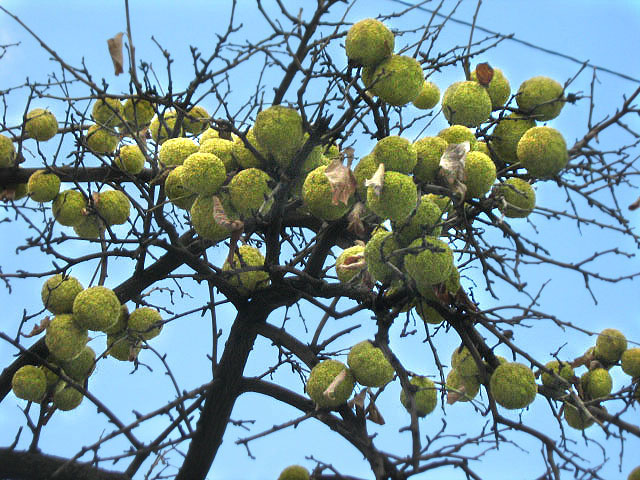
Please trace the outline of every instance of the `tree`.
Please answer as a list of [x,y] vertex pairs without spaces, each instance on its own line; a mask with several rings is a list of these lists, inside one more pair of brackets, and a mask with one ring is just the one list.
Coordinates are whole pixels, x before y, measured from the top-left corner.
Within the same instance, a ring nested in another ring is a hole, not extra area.
[[[475,28],[481,1],[464,40],[443,45],[439,38],[451,24],[452,10],[411,6],[353,25],[375,13],[353,18],[351,2],[321,0],[299,12],[282,2],[256,4],[255,14],[269,29],[258,39],[234,1],[228,3],[214,46],[191,49],[191,77],[174,69],[175,56],[156,39],[166,70],[164,75],[136,49],[136,23],[125,0],[126,34],[111,37],[108,48],[116,72],[121,64],[124,75],[99,81],[87,63],[69,61],[5,7],[0,9],[39,41],[57,69],[44,80],[30,78],[21,85],[4,86],[0,182],[5,200],[1,237],[30,261],[14,266],[7,248],[0,275],[4,283],[3,304],[15,303],[17,292],[32,292],[16,317],[3,324],[0,337],[15,359],[5,354],[0,389],[4,412],[23,410],[22,428],[2,437],[0,473],[3,478],[204,478],[230,438],[229,425],[249,431],[237,440],[250,455],[257,440],[312,423],[333,431],[364,458],[374,478],[409,478],[440,468],[460,478],[486,478],[477,464],[518,447],[540,450],[537,478],[603,478],[615,442],[631,452],[640,434],[637,418],[637,327],[630,327],[623,342],[613,324],[583,323],[547,308],[543,278],[567,271],[574,291],[579,287],[596,299],[606,283],[621,284],[636,277],[627,252],[640,242],[626,214],[637,168],[637,87],[599,117],[597,68],[583,64],[570,78],[550,79],[542,72],[526,72],[529,82],[500,91],[503,65],[489,66],[489,53],[510,38]],[[84,415],[67,459],[40,447],[55,427],[70,431],[70,419],[83,408]],[[555,219],[563,230],[582,228],[588,251],[580,259],[554,248],[560,237],[548,235]],[[305,459],[297,460],[311,467],[314,478],[359,478],[324,454]],[[574,103],[585,106],[587,126],[572,144],[556,125]],[[235,418],[238,404],[258,394],[253,409],[284,405],[285,420]],[[429,106],[429,81],[445,70],[463,84],[442,85],[442,101]],[[630,134],[627,143],[605,144],[616,129]],[[251,74],[254,89],[239,92],[236,85]],[[464,416],[465,431],[454,427],[456,416]],[[592,73],[589,92],[577,86]],[[459,126],[439,133],[439,121]],[[425,87],[422,109],[413,105]],[[531,338],[548,339],[542,350]],[[293,442],[309,442],[294,430]],[[84,372],[75,362],[87,355]],[[83,349],[88,339],[96,358]],[[21,46],[6,44],[4,54]]]

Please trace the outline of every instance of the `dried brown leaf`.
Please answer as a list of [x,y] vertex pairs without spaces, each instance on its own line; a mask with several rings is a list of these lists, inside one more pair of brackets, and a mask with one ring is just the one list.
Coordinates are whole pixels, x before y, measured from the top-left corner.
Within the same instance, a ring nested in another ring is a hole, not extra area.
[[123,73],[123,32],[120,32],[113,37],[107,40],[109,52],[114,66],[114,72],[116,76]]
[[384,163],[380,163],[377,170],[374,174],[370,179],[366,180],[364,184],[366,188],[372,186],[375,194],[378,196],[381,195],[382,190],[384,183],[385,168]]
[[337,375],[323,393],[324,396],[330,399],[334,399],[335,395],[335,391],[338,386],[346,379],[347,372],[346,367]]
[[448,145],[440,160],[440,173],[451,189],[463,198],[466,192],[465,177],[465,161],[467,153],[470,151],[470,143],[466,141],[459,144],[452,144]]
[[222,204],[220,200],[217,196],[213,196],[213,212],[214,220],[217,224],[234,231],[238,230],[242,230],[244,226],[243,222],[239,220],[233,220],[228,217],[225,212]]
[[374,423],[380,425],[384,425],[385,421],[383,417],[375,404],[373,395],[369,390],[370,402],[367,408],[367,414],[366,418]]
[[350,198],[356,190],[357,184],[355,177],[349,167],[342,164],[342,158],[335,158],[325,170],[325,174],[331,186],[332,192],[332,204],[337,205],[341,202],[345,205],[347,205]]
[[486,62],[477,65],[476,70],[476,76],[479,83],[484,86],[488,86],[492,79],[494,74],[494,70],[490,65]]
[[362,202],[358,202],[352,209],[349,213],[347,217],[348,223],[347,230],[355,235],[359,237],[364,237],[366,233],[365,225],[362,219],[366,213],[366,208]]
[[44,318],[43,318],[40,324],[34,326],[31,332],[27,334],[22,333],[22,336],[26,338],[30,338],[40,334],[41,333],[46,330],[46,329],[49,325],[51,321],[50,317],[48,316]]

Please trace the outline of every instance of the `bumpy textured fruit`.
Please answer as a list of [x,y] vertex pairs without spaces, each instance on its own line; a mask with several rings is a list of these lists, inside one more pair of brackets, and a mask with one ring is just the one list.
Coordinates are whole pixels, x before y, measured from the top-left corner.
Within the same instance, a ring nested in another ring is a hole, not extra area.
[[517,155],[518,159],[527,170],[530,175],[543,179],[553,177],[565,167],[568,161],[568,154],[565,140],[559,131],[549,127],[534,127],[527,130],[522,136],[517,145]]
[[[426,377],[417,376],[410,379],[410,383],[418,387],[418,391],[414,395],[414,399],[416,414],[420,417],[424,417],[432,412],[435,408],[437,404],[437,390],[433,381]],[[400,396],[400,400],[403,406],[410,412],[410,402],[408,396],[403,389]]]
[[459,144],[468,141],[472,150],[477,142],[475,135],[471,129],[463,125],[451,125],[451,126],[442,130],[438,133],[438,137],[445,139],[448,144]]
[[196,135],[198,135],[204,131],[207,127],[210,116],[206,109],[202,106],[196,105],[189,110],[185,116],[183,122],[183,127],[186,132]]
[[41,296],[44,307],[53,314],[68,313],[72,313],[73,303],[75,298],[83,289],[82,284],[74,277],[57,274],[47,280],[43,285],[41,292]]
[[450,85],[443,95],[442,102],[443,113],[450,125],[458,124],[470,127],[477,127],[488,119],[491,113],[492,106],[490,97],[485,88],[478,83],[473,81],[466,81],[464,82],[457,82]]
[[346,55],[354,66],[375,66],[388,57],[393,53],[395,41],[393,33],[381,22],[372,18],[367,18],[356,23],[348,30],[345,42]]
[[203,142],[201,140],[199,151],[205,153],[211,153],[217,156],[224,163],[227,173],[237,169],[238,163],[233,155],[234,143],[233,141],[220,138],[213,138]]
[[[562,362],[562,364],[556,360],[552,360],[545,365],[545,368],[552,371],[566,381],[570,381],[574,375],[574,369],[568,362]],[[566,389],[565,384],[560,380],[548,373],[543,372],[541,376],[542,382],[544,386],[553,389]]]
[[361,245],[355,245],[344,250],[336,259],[336,271],[339,281],[345,283],[349,281],[361,272],[365,265],[358,268],[349,268],[349,265],[363,259],[365,247]]
[[223,271],[230,272],[229,280],[232,285],[236,286],[241,293],[246,294],[266,287],[269,282],[269,275],[266,271],[259,270],[241,271],[244,269],[252,267],[263,267],[265,259],[257,248],[246,245],[241,245],[234,255],[232,265],[227,262],[222,266]]
[[104,223],[96,214],[92,214],[90,215],[85,215],[79,223],[73,226],[74,231],[79,237],[92,239],[95,238],[99,238],[101,233],[105,230]]
[[29,401],[39,403],[45,396],[47,387],[47,383],[45,375],[43,371],[34,365],[25,365],[16,371],[12,379],[12,388],[15,395],[19,398]]
[[[493,71],[493,76],[489,84],[485,87],[490,98],[491,99],[492,109],[497,109],[503,106],[509,98],[511,93],[510,84],[500,69],[494,68]],[[476,70],[471,72],[471,78],[473,81],[477,81],[477,75]]]
[[108,328],[104,330],[104,333],[107,333],[107,335],[113,335],[118,334],[122,332],[126,329],[128,321],[129,315],[129,311],[127,305],[121,305],[120,313],[117,320],[115,324]]
[[407,245],[417,238],[421,238],[426,235],[439,236],[442,227],[436,227],[441,221],[442,212],[439,206],[428,195],[423,195],[414,212],[404,221],[406,222],[396,227],[396,234],[398,239],[401,244]]
[[580,410],[570,404],[565,402],[563,407],[564,411],[564,416],[565,420],[569,426],[575,429],[579,430],[583,430],[593,425],[595,421],[592,416],[588,415],[586,411]]
[[366,244],[364,252],[367,268],[373,279],[382,283],[388,283],[394,276],[394,270],[387,263],[394,265],[399,264],[400,260],[399,256],[392,256],[392,253],[400,248],[399,244],[393,236],[392,232],[381,230],[373,235]]
[[27,119],[24,128],[27,137],[32,138],[38,141],[46,141],[54,137],[58,130],[58,125],[57,120],[53,113],[47,110],[37,108],[28,112],[26,116]]
[[492,374],[490,381],[490,390],[493,397],[496,402],[503,407],[509,409],[518,409],[526,407],[533,402],[537,393],[537,386],[535,380],[535,376],[531,369],[522,364],[515,362],[507,362],[499,365]]
[[367,192],[367,200],[366,204],[369,209],[381,218],[397,222],[405,220],[416,206],[417,200],[417,187],[410,176],[400,173],[392,171],[387,171],[384,175],[383,185],[379,196],[376,192],[373,186],[369,186]]
[[[47,390],[50,391],[56,386],[61,379],[59,375],[42,364],[39,368],[45,375],[46,383]],[[49,355],[47,359],[48,363],[54,368],[61,368],[56,362],[53,356]],[[66,374],[63,369],[62,373]]]
[[296,110],[279,105],[274,105],[258,113],[253,129],[253,132],[257,141],[276,161],[280,166],[284,168],[288,167],[298,149],[302,146],[304,133],[301,116]]
[[358,383],[364,386],[373,387],[382,387],[391,381],[394,375],[394,370],[382,351],[367,340],[354,345],[350,350],[347,361],[353,375]]
[[267,173],[261,170],[254,168],[249,168],[238,172],[229,183],[228,188],[232,204],[238,213],[242,216],[247,217],[252,215],[258,210],[270,193],[271,189],[268,184],[271,179]]
[[366,67],[362,73],[362,80],[366,87],[383,101],[394,106],[402,106],[415,100],[421,92],[424,82],[422,67],[418,61],[411,57],[400,55],[394,55],[384,60],[373,69],[373,67]]
[[143,170],[145,161],[145,156],[138,145],[123,145],[119,150],[117,157],[113,160],[116,167],[125,172],[136,175]]
[[62,383],[56,389],[53,396],[53,402],[57,409],[63,411],[69,411],[78,407],[81,403],[84,397],[82,393],[75,389]]
[[54,217],[59,224],[66,226],[74,226],[80,223],[84,219],[83,212],[87,206],[87,202],[84,196],[81,192],[73,190],[66,190],[59,193],[55,198],[52,205],[52,210]]
[[67,361],[72,359],[81,353],[88,341],[88,330],[78,327],[74,321],[73,315],[69,314],[59,314],[51,321],[46,330],[45,343],[51,355],[60,361]]
[[456,348],[452,354],[451,359],[451,364],[461,377],[475,377],[479,374],[478,367],[471,353],[466,346],[461,348]]
[[627,479],[628,480],[640,480],[640,466],[638,466],[631,471]]
[[158,311],[149,307],[141,307],[134,310],[129,316],[127,324],[128,331],[134,336],[149,340],[159,335],[162,329],[162,317]]
[[0,168],[12,167],[14,165],[15,155],[16,155],[15,148],[11,139],[4,135],[0,135]]
[[94,205],[99,216],[105,221],[107,225],[120,225],[126,223],[129,217],[131,204],[126,194],[119,190],[108,190],[99,193],[95,202],[94,200]]
[[80,383],[90,376],[95,366],[95,360],[96,356],[94,350],[88,346],[85,347],[80,353],[80,354],[71,360],[62,363],[62,368],[67,376]]
[[155,113],[154,110],[153,104],[147,100],[134,98],[130,98],[125,101],[123,109],[123,115],[126,121],[131,125],[141,127],[149,124]]
[[119,361],[132,361],[136,359],[141,347],[140,347],[136,340],[122,333],[119,334],[107,335],[107,340],[108,354]]
[[640,348],[632,348],[627,350],[622,354],[621,359],[621,365],[622,369],[625,373],[633,378],[637,378],[640,377]]
[[512,218],[525,218],[533,211],[536,201],[535,193],[532,186],[527,182],[519,178],[514,177],[506,180],[503,184],[499,185],[496,189],[497,196],[501,199],[499,206],[500,211],[507,217]]
[[408,253],[405,255],[404,262],[406,272],[415,282],[419,292],[424,295],[431,290],[432,286],[443,282],[447,280],[451,273],[453,268],[453,255],[451,250],[445,242],[435,238],[427,236],[413,241],[408,247],[412,251],[417,253]]
[[477,376],[468,377],[464,377],[459,374],[458,370],[452,369],[447,376],[446,383],[447,388],[450,393],[454,393],[461,396],[457,401],[464,402],[471,401],[478,394],[480,384]]
[[162,145],[158,153],[158,159],[162,166],[166,167],[176,165],[182,165],[187,157],[193,153],[197,152],[199,148],[192,139],[182,137],[167,139]]
[[82,329],[101,331],[108,329],[116,323],[120,314],[121,308],[118,298],[112,290],[102,286],[95,286],[86,289],[78,294],[74,300],[73,309],[73,315],[75,323]]
[[183,168],[181,164],[171,171],[165,180],[165,193],[168,199],[176,206],[182,209],[189,210],[192,206],[197,196],[198,195],[190,191],[183,186],[181,173]]
[[[312,369],[306,384],[306,390],[311,399],[321,408],[327,408],[336,407],[346,402],[350,397],[355,385],[355,380],[352,374],[344,364],[336,360],[330,360],[321,361]],[[335,385],[334,392],[325,394],[327,389],[342,372],[345,372],[344,379]]]
[[627,348],[627,341],[624,335],[618,330],[610,328],[605,329],[598,335],[594,352],[596,359],[605,364],[610,365],[617,363],[620,359],[623,353]]
[[3,186],[4,190],[13,194],[12,200],[16,201],[27,196],[27,183],[20,183],[18,184],[11,184]]
[[489,191],[496,180],[496,167],[490,157],[483,153],[478,151],[471,151],[467,153],[465,160],[465,181],[466,189],[465,198],[482,198]]
[[611,392],[613,385],[612,377],[606,369],[602,368],[597,368],[584,373],[581,377],[581,386],[587,398],[595,400],[607,397]]
[[122,123],[122,119],[124,112],[124,108],[120,100],[113,98],[107,98],[103,99],[98,99],[94,104],[91,115],[94,121],[99,125],[103,127],[113,127]]
[[334,205],[332,201],[332,189],[329,180],[325,174],[327,166],[320,166],[312,171],[308,174],[303,185],[302,193],[304,203],[312,215],[327,221],[337,220],[346,214],[350,208],[350,204],[345,205],[342,201]]
[[[241,138],[237,137],[234,142],[232,154],[238,164],[243,168],[258,168],[263,169],[265,166],[262,160],[261,160],[249,149],[245,145]],[[268,153],[267,149],[261,146],[256,139],[254,133],[253,128],[250,128],[246,134],[246,138],[250,145],[265,159],[268,157]],[[202,138],[200,143],[203,143]]]
[[499,121],[492,133],[490,144],[492,150],[499,160],[508,165],[518,161],[517,154],[517,149],[518,143],[526,131],[536,126],[535,120],[515,114],[512,114]]
[[202,195],[211,195],[216,193],[220,188],[226,179],[226,172],[224,164],[217,156],[207,153],[196,152],[188,156],[184,161],[181,175],[184,187],[193,192]]
[[528,115],[539,121],[547,121],[557,117],[560,113],[564,105],[562,98],[563,92],[563,86],[556,81],[548,77],[542,76],[538,76],[527,80],[520,85],[516,98],[517,106]]
[[199,141],[200,145],[204,144],[207,140],[216,138],[220,138],[219,132],[211,127],[210,127],[205,130],[202,133],[199,138]]
[[355,166],[353,173],[357,183],[357,192],[361,199],[366,200],[367,193],[367,189],[365,186],[365,181],[371,179],[374,175],[378,167],[375,157],[372,153],[362,157]]
[[[216,223],[213,210],[214,204],[212,196],[205,196],[199,195],[194,202],[190,210],[191,222],[196,232],[203,238],[215,242],[219,242],[230,235],[230,230],[226,227]],[[230,218],[237,218],[237,215],[231,206],[230,202],[224,200],[223,197],[222,202],[225,214]]]
[[[421,297],[415,303],[415,308],[416,312],[425,323],[437,325],[442,323],[444,319],[438,311],[433,307],[428,304],[426,300]],[[424,295],[427,299],[438,302],[434,293],[429,295]],[[429,292],[423,292],[426,294]]]
[[417,155],[417,162],[413,172],[414,176],[418,181],[426,183],[435,183],[440,167],[440,160],[447,146],[447,142],[444,138],[438,137],[427,137],[417,140],[414,145]]
[[419,94],[413,102],[413,105],[417,108],[426,110],[434,108],[438,103],[440,99],[440,91],[436,84],[429,81],[425,81],[423,85]]
[[154,141],[160,144],[167,140],[169,138],[178,137],[182,135],[182,129],[179,129],[174,136],[174,132],[177,120],[177,115],[175,111],[167,110],[161,117],[157,116],[154,118],[149,127],[149,130]]
[[119,137],[112,132],[114,131],[98,126],[100,125],[92,125],[88,130],[86,136],[86,144],[94,153],[113,153],[118,145]]
[[297,465],[293,465],[285,468],[279,475],[278,480],[309,480],[310,476],[308,470],[304,467]]
[[414,147],[408,139],[398,136],[388,136],[378,141],[373,150],[373,153],[377,164],[383,163],[385,166],[385,171],[394,171],[407,174],[412,172],[417,162],[417,153]]

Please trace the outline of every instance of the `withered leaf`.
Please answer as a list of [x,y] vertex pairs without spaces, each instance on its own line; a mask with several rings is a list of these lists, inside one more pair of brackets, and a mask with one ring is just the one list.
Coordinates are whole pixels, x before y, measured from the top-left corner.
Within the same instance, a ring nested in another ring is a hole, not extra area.
[[355,235],[359,237],[364,237],[366,233],[364,222],[363,223],[362,218],[366,213],[366,208],[362,202],[358,202],[352,209],[349,213],[347,217],[348,223],[347,230]]
[[120,32],[113,37],[107,40],[109,52],[114,66],[114,72],[116,76],[123,73],[123,32]]
[[451,144],[447,147],[440,160],[440,173],[451,189],[463,198],[466,192],[465,177],[465,161],[467,153],[470,151],[470,143],[466,141],[459,144]]
[[367,419],[379,425],[384,425],[385,421],[383,417],[375,404],[373,395],[369,390],[370,402],[367,408]]
[[371,178],[365,181],[365,187],[367,188],[372,185],[375,194],[378,196],[381,194],[384,183],[384,178],[385,170],[384,163],[380,163],[377,170]]
[[630,205],[629,205],[628,209],[633,211],[634,210],[638,209],[640,206],[640,197]]
[[332,204],[337,205],[341,202],[345,205],[347,205],[350,198],[356,190],[357,184],[355,177],[349,167],[342,164],[342,158],[335,158],[325,170],[325,174],[331,186],[332,192]]
[[217,196],[213,196],[213,212],[214,220],[217,224],[234,231],[243,229],[244,225],[241,220],[231,220],[226,214],[223,206],[220,200]]
[[464,398],[466,391],[464,385],[461,385],[458,389],[454,391],[455,390],[448,389],[447,394],[447,404],[451,405],[455,403],[461,399]]
[[49,325],[51,321],[50,317],[48,316],[44,318],[43,318],[40,324],[34,326],[31,332],[27,334],[22,333],[22,336],[26,338],[30,338],[40,334],[41,333],[46,330],[46,329]]
[[476,65],[476,76],[479,83],[484,86],[488,86],[492,79],[494,74],[494,69],[489,65],[490,64],[486,62]]
[[346,379],[347,371],[346,369],[343,369],[333,380],[323,393],[324,396],[330,399],[335,399],[335,391],[338,386]]

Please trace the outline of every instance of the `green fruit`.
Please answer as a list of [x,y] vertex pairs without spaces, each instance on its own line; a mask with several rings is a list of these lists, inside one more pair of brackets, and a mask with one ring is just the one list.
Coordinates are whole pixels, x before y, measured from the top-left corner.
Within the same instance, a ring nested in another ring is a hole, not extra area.
[[84,218],[83,212],[86,210],[87,204],[85,197],[81,192],[73,190],[66,190],[59,193],[55,198],[52,205],[52,210],[54,217],[59,224],[66,226],[74,226],[80,223]]
[[483,153],[478,151],[471,151],[466,154],[464,169],[465,167],[465,181],[466,189],[465,198],[482,198],[489,191],[496,180],[496,167],[490,157]]
[[94,369],[96,356],[94,350],[88,346],[85,347],[80,353],[80,354],[71,360],[62,363],[62,367],[64,370],[65,374],[77,382],[81,383],[90,376]]
[[135,175],[139,174],[144,169],[145,158],[144,154],[138,145],[124,145],[120,147],[118,154],[114,160],[115,166],[121,170],[130,174]]
[[518,107],[528,115],[539,121],[547,121],[557,117],[560,113],[564,105],[563,96],[563,86],[556,81],[548,77],[542,76],[538,76],[527,80],[521,84],[517,93],[516,100]]
[[446,380],[446,384],[448,391],[460,396],[457,401],[466,402],[473,400],[479,391],[480,384],[477,376],[469,377],[462,377],[456,369],[452,369],[447,376]]
[[416,206],[417,200],[417,187],[410,176],[400,173],[392,171],[387,171],[384,175],[383,185],[380,194],[376,193],[374,186],[369,186],[367,192],[367,199],[366,204],[369,209],[381,218],[397,222],[405,220]]
[[[494,68],[493,71],[493,77],[487,86],[484,86],[491,100],[492,109],[495,110],[503,106],[509,98],[511,94],[510,84],[500,69]],[[477,81],[477,75],[476,70],[471,72],[471,80]]]
[[113,335],[122,333],[126,329],[128,321],[129,315],[129,311],[127,305],[121,305],[120,313],[116,322],[110,327],[104,330],[104,333],[107,333],[107,335]]
[[320,166],[309,173],[306,178],[302,188],[303,202],[312,215],[324,220],[329,221],[337,220],[347,213],[351,205],[340,202],[334,204],[332,200],[333,194],[331,185],[325,173],[327,166]]
[[44,284],[41,291],[41,296],[44,307],[53,314],[68,313],[72,313],[73,303],[77,295],[83,290],[83,286],[76,278],[69,276],[64,277],[60,274],[57,274],[47,280]]
[[461,377],[477,377],[479,373],[478,367],[471,353],[467,347],[464,347],[455,349],[451,357],[451,364]]
[[362,79],[364,84],[372,93],[380,98],[384,102],[394,106],[402,106],[415,100],[421,92],[424,82],[424,78],[422,68],[419,62],[411,57],[400,55],[394,55],[384,60],[375,67],[364,67],[362,74]]
[[51,321],[46,330],[45,343],[51,355],[62,362],[70,360],[74,358],[81,353],[88,341],[88,334],[87,330],[77,326],[72,314],[59,314]]
[[141,127],[149,124],[155,113],[153,104],[147,100],[135,98],[130,98],[125,101],[123,109],[123,115],[127,123],[132,124],[130,125]]
[[440,160],[446,149],[447,145],[447,141],[439,136],[435,137],[426,137],[418,140],[413,144],[417,154],[417,162],[413,172],[414,178],[421,182],[432,184],[436,182],[437,176],[440,169]]
[[241,245],[233,256],[233,265],[225,261],[223,265],[222,270],[226,272],[230,272],[229,281],[232,285],[236,286],[241,293],[245,295],[268,286],[269,280],[269,276],[268,272],[261,270],[256,270],[242,271],[243,269],[250,268],[263,267],[265,259],[257,248],[246,245]]
[[[565,362],[560,363],[556,360],[548,362],[544,367],[552,371],[557,375],[568,382],[570,382],[574,375],[574,369],[569,363]],[[566,384],[549,373],[543,372],[541,376],[542,382],[545,387],[557,390],[566,390]]]
[[581,377],[581,386],[587,398],[595,400],[607,398],[612,390],[613,384],[612,377],[606,369],[602,368],[597,368],[584,373]]
[[405,254],[404,263],[405,269],[410,278],[414,279],[417,289],[425,297],[432,290],[432,286],[446,281],[451,274],[453,267],[453,254],[447,243],[438,239],[426,236],[422,238],[414,240],[408,247],[410,253]]
[[183,164],[187,157],[193,153],[197,152],[199,148],[192,139],[181,137],[168,139],[160,147],[158,154],[158,158],[161,165],[165,167]]
[[563,407],[565,420],[569,426],[575,429],[580,430],[584,430],[594,424],[595,420],[585,412],[583,410],[579,410],[575,407],[569,403],[565,402]]
[[131,204],[126,194],[119,190],[109,190],[101,192],[97,195],[97,200],[94,200],[94,206],[98,214],[107,225],[120,225],[126,223],[129,217]]
[[467,141],[470,143],[470,147],[472,150],[477,142],[475,135],[471,129],[463,125],[451,125],[451,126],[442,130],[438,133],[438,137],[443,138],[449,144],[459,144]]
[[627,479],[628,480],[640,480],[640,466],[638,466],[631,471]]
[[[226,227],[219,224],[215,221],[213,208],[214,204],[213,197],[198,195],[190,210],[191,222],[196,232],[203,238],[217,243],[230,235],[230,230]],[[223,198],[222,203],[225,214],[230,218],[237,218],[235,212],[228,201]]]
[[[39,368],[44,374],[46,381],[46,387],[49,392],[58,384],[61,379],[59,375],[42,364]],[[56,362],[54,357],[50,355],[47,359],[48,363],[53,367],[61,368]],[[66,374],[63,370],[62,373]]]
[[[307,381],[306,388],[308,394],[318,407],[323,408],[329,408],[336,407],[345,403],[350,397],[355,385],[355,380],[352,374],[343,363],[336,360],[326,360],[319,363],[312,369]],[[344,372],[344,378],[336,384],[333,392],[325,394],[327,389],[342,372]]]
[[112,133],[112,131],[101,127],[98,125],[92,125],[88,130],[86,136],[86,144],[89,149],[98,154],[113,153],[118,145],[120,138]]
[[203,142],[201,140],[199,151],[205,153],[210,153],[215,155],[222,160],[227,173],[231,172],[237,169],[238,165],[236,160],[233,155],[234,143],[233,141],[220,138],[213,138]]
[[477,151],[485,154],[490,157],[490,151],[486,142],[482,141],[476,141],[476,143],[471,147],[471,151]]
[[438,205],[427,195],[423,195],[414,212],[408,217],[404,223],[396,227],[396,236],[399,242],[404,245],[408,245],[414,240],[429,235],[438,236],[441,231],[441,227],[437,226],[441,221],[442,211]]
[[286,168],[289,166],[295,154],[302,145],[304,140],[304,134],[301,116],[296,110],[279,105],[274,105],[258,113],[253,129],[253,132],[258,143],[263,148],[272,156],[281,167]]
[[100,127],[114,127],[119,125],[122,123],[122,119],[124,112],[124,108],[120,100],[113,98],[107,98],[103,99],[98,99],[94,104],[92,111],[92,118]]
[[640,377],[640,348],[632,348],[623,352],[621,359],[621,365],[622,369],[625,373],[633,378]]
[[15,148],[11,139],[4,135],[0,135],[0,168],[6,168],[14,166],[15,154],[16,156]]
[[440,99],[440,91],[436,84],[429,81],[425,81],[420,92],[416,98],[413,102],[413,104],[416,108],[426,110],[434,108],[438,103]]
[[[241,138],[237,137],[234,141],[232,152],[232,154],[237,163],[243,168],[255,168],[264,169],[265,166],[262,160],[258,159],[251,150],[247,148]],[[257,152],[261,154],[265,160],[268,156],[267,149],[260,146],[255,137],[253,128],[250,128],[246,134],[246,138],[249,143]],[[201,144],[204,142],[201,138]]]
[[279,475],[278,480],[309,480],[310,477],[307,469],[301,466],[297,465],[293,465],[285,468]]
[[346,55],[354,66],[374,66],[392,55],[394,48],[394,34],[381,22],[372,18],[367,18],[356,23],[348,30],[345,42]]
[[79,237],[93,239],[99,238],[101,234],[105,230],[104,223],[96,214],[92,214],[90,215],[85,215],[82,219],[78,224],[73,226],[74,231]]
[[231,180],[228,186],[231,202],[236,211],[243,217],[249,217],[254,215],[262,205],[271,192],[269,185],[271,179],[267,173],[261,170],[254,168],[249,168],[238,172]]
[[177,115],[175,111],[171,110],[166,110],[162,116],[156,115],[149,127],[149,131],[151,134],[153,140],[159,144],[161,144],[169,138],[178,137],[182,135],[182,129],[178,129],[174,136],[174,132],[177,120]]
[[357,191],[361,199],[366,200],[367,193],[367,189],[365,186],[365,181],[371,179],[374,175],[378,167],[378,163],[376,161],[375,157],[372,153],[362,157],[355,166],[353,173],[357,183]]
[[512,114],[502,118],[496,126],[491,136],[490,145],[493,152],[499,160],[508,165],[518,162],[517,153],[517,147],[521,138],[527,130],[536,126],[535,120],[529,118],[525,118],[516,114]]
[[80,405],[84,397],[82,393],[71,387],[61,383],[56,389],[53,396],[53,402],[57,409],[63,411],[69,411],[74,409]]
[[220,188],[226,179],[226,172],[224,164],[218,157],[212,154],[196,152],[188,156],[184,162],[181,175],[183,186],[192,192],[202,195],[211,195],[216,193]]
[[597,337],[594,353],[597,360],[606,365],[612,365],[616,363],[620,360],[623,353],[627,348],[627,341],[624,335],[618,330],[610,328],[606,328]]
[[488,120],[490,116],[492,108],[491,99],[485,88],[473,81],[455,82],[445,91],[442,101],[442,107],[443,113],[450,125],[458,124],[470,127],[476,127]]
[[132,361],[136,359],[140,349],[139,344],[133,339],[124,334],[111,334],[107,336],[107,340],[108,354],[119,361]]
[[363,386],[374,387],[382,387],[392,380],[395,372],[392,366],[385,356],[381,349],[375,347],[372,343],[367,340],[354,345],[350,350],[347,361],[349,367],[356,381]]
[[527,182],[521,179],[513,177],[508,179],[502,184],[498,186],[495,190],[500,202],[498,207],[505,217],[512,218],[525,218],[532,212],[535,207],[536,197],[532,186]]
[[191,192],[183,186],[182,179],[182,175],[183,166],[179,165],[172,170],[171,171],[165,180],[165,193],[170,202],[179,208],[186,210],[190,210],[194,202],[198,195]]
[[361,267],[355,268],[347,268],[353,263],[364,259],[364,253],[365,247],[361,245],[355,245],[344,250],[336,259],[336,271],[339,282],[346,283],[359,274],[366,266],[364,263]]
[[373,154],[377,165],[381,163],[385,164],[385,171],[392,171],[409,174],[413,171],[417,161],[417,153],[410,141],[402,137],[396,136],[388,136],[378,141],[373,150]]
[[47,385],[46,377],[43,371],[34,365],[25,365],[16,371],[12,379],[12,388],[15,395],[19,398],[32,402],[38,403],[42,401],[46,393]]
[[499,365],[492,374],[490,381],[490,392],[496,402],[503,407],[507,409],[517,409],[524,408],[533,402],[537,393],[537,385],[535,381],[535,376],[531,369],[522,364],[515,362],[507,362]]
[[[437,404],[437,390],[433,381],[426,377],[417,376],[410,379],[410,383],[418,388],[414,395],[414,399],[416,414],[420,417],[424,417],[432,412],[435,408]],[[400,396],[400,400],[403,406],[410,412],[410,403],[408,395],[403,389]]]
[[[429,324],[438,325],[442,323],[444,319],[438,311],[434,308],[429,305],[426,300],[421,297],[415,302],[415,308],[416,312],[424,322]],[[425,296],[428,300],[437,301],[435,294],[431,293],[431,294],[425,291]]]
[[58,176],[52,173],[46,173],[46,170],[38,170],[29,177],[27,185],[27,189],[31,199],[40,203],[52,201],[58,195],[60,187],[60,180]]
[[58,125],[57,120],[53,113],[47,110],[37,108],[28,112],[26,116],[26,122],[24,126],[24,132],[28,138],[32,138],[38,141],[46,141],[54,137],[58,131]]
[[183,127],[186,132],[197,135],[201,133],[207,128],[210,116],[206,109],[200,106],[196,105],[189,110],[185,116],[183,122]]
[[127,326],[128,331],[134,336],[147,340],[154,338],[159,335],[162,329],[162,317],[158,311],[149,307],[141,307],[134,310],[129,316]]
[[372,235],[365,247],[364,254],[368,270],[373,279],[382,283],[387,283],[394,277],[395,273],[393,269],[387,263],[398,265],[400,261],[399,256],[393,256],[392,253],[400,248],[399,244],[393,236],[392,232],[382,230]]
[[75,323],[81,328],[90,330],[103,331],[113,326],[117,321],[121,311],[121,307],[119,299],[112,290],[102,286],[95,286],[86,289],[78,294],[74,300],[73,309],[73,315]]
[[200,145],[203,145],[207,140],[216,138],[220,138],[218,131],[210,127],[209,127],[200,135],[199,140]]
[[566,165],[568,161],[568,154],[566,144],[564,139],[560,132],[550,127],[534,127],[527,130],[522,136],[517,145],[517,156],[523,167],[527,169],[528,173],[533,176],[544,179],[552,177],[559,173]]

